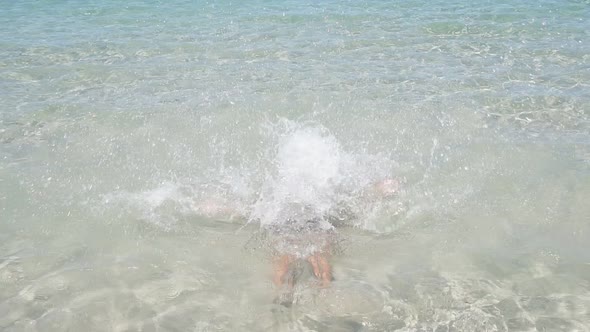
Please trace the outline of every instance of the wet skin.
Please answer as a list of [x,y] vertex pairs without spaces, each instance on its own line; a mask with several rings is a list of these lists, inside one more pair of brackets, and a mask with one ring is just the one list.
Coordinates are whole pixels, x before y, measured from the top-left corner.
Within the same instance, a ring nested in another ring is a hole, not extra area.
[[[290,290],[294,285],[294,279],[288,275],[293,265],[297,260],[298,258],[285,254],[278,257],[273,260],[273,283],[279,288],[285,285],[287,285]],[[315,277],[320,280],[322,287],[329,287],[332,280],[332,269],[328,259],[329,255],[324,252],[317,252],[304,259],[312,266]]]

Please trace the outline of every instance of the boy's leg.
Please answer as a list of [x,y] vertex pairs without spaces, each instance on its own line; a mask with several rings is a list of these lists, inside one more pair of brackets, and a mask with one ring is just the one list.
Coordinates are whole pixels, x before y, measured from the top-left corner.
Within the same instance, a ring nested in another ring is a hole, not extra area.
[[[294,260],[293,256],[284,254],[274,259],[273,264],[273,282],[277,287],[281,287],[285,283],[287,275]],[[288,278],[289,287],[293,287],[293,282],[292,278]]]
[[327,258],[325,253],[321,252],[318,252],[309,257],[308,256],[308,261],[312,266],[314,274],[317,278],[321,280],[322,286],[329,286],[332,280],[332,273],[330,264]]

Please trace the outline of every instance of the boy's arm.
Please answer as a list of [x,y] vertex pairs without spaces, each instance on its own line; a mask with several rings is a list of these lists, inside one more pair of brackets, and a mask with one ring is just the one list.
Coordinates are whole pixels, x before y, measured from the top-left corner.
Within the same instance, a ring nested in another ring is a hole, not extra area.
[[209,198],[202,201],[193,202],[192,208],[196,213],[205,217],[211,218],[215,218],[228,219],[230,220],[242,218],[244,217],[241,212],[234,208],[229,206],[224,200],[215,199],[213,198]]

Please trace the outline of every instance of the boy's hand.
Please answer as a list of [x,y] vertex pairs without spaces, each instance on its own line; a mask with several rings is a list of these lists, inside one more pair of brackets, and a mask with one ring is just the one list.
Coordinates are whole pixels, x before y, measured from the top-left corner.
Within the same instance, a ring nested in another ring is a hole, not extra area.
[[387,178],[375,183],[373,190],[374,189],[375,193],[376,193],[382,197],[388,197],[393,195],[399,191],[400,183],[398,179],[392,178]]

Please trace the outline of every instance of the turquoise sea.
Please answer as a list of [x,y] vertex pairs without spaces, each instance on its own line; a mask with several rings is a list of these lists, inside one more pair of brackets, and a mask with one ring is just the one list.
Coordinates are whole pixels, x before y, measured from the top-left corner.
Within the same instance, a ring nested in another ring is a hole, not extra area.
[[[149,1],[5,0],[0,9],[0,331],[590,331],[590,2],[586,0],[447,0],[408,1],[358,0]],[[309,266],[302,260],[288,306],[274,300],[281,291],[272,281],[277,241],[269,239],[265,226],[279,228],[291,220],[337,220],[337,244],[329,257],[335,280],[327,287],[319,285]],[[398,186],[393,194],[377,196],[370,189],[385,180]]]

